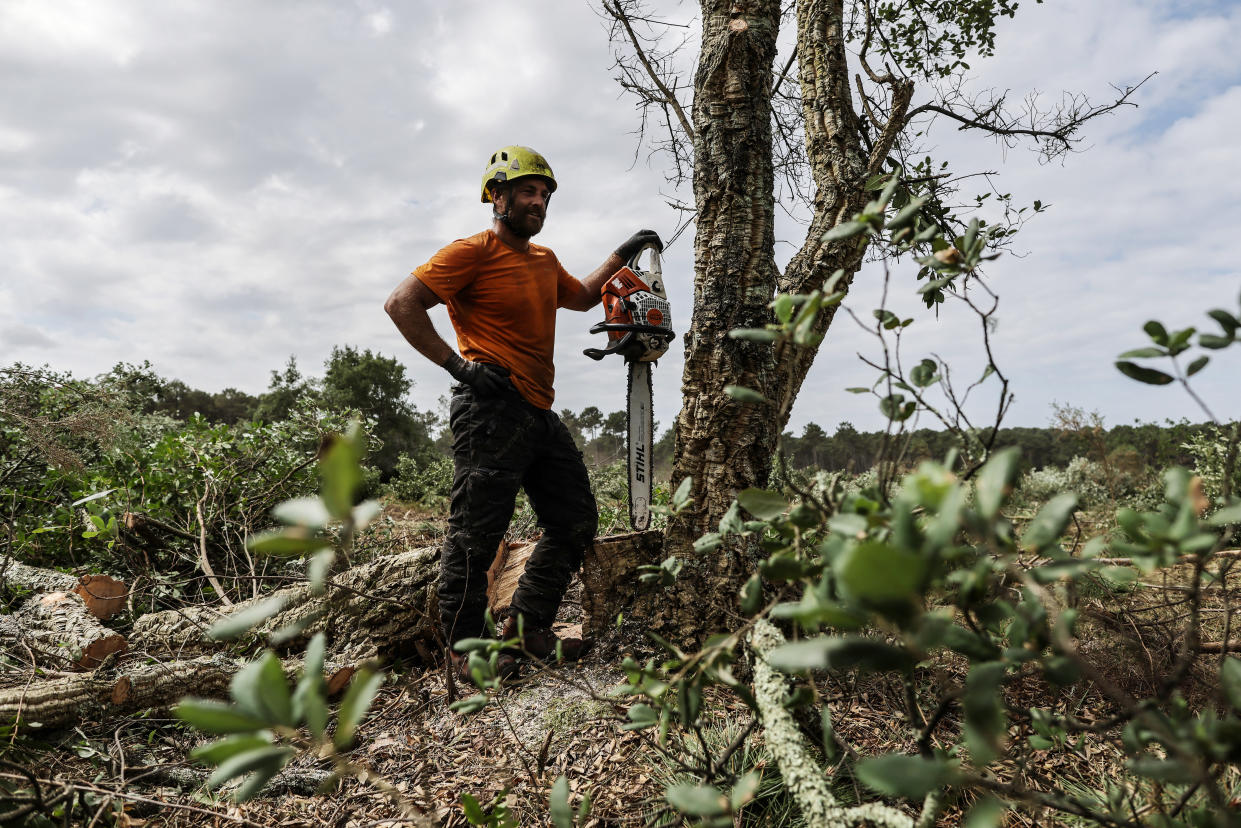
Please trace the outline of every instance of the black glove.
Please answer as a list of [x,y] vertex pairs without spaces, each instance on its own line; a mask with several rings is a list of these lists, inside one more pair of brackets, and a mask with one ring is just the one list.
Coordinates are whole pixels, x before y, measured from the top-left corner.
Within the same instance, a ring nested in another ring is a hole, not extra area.
[[633,256],[650,243],[654,244],[661,252],[663,248],[663,243],[655,230],[640,230],[623,243],[615,252],[626,264]]
[[465,360],[457,354],[451,354],[442,365],[456,380],[471,387],[479,396],[492,397],[504,393],[512,387],[508,377],[507,369]]

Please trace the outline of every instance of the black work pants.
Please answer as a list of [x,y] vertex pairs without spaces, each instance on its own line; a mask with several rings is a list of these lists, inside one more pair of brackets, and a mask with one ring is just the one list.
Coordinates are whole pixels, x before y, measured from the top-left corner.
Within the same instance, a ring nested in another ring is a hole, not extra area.
[[511,605],[531,627],[550,627],[573,574],[580,567],[586,547],[593,541],[599,518],[582,457],[565,426],[554,412],[535,407],[514,391],[495,397],[480,398],[469,386],[454,386],[450,414],[455,468],[448,533],[443,547],[438,598],[443,631],[449,643],[483,634],[486,605],[486,575],[511,519],[519,487],[524,488],[543,532],[520,579]]

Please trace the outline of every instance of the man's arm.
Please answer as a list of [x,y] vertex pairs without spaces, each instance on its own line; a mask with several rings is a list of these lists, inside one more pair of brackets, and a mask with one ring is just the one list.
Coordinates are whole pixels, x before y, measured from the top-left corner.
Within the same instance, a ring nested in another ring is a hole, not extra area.
[[396,287],[385,302],[384,308],[406,340],[422,355],[437,365],[442,366],[455,352],[436,331],[427,310],[441,303],[439,297],[415,276],[411,274]]
[[429,318],[428,309],[442,302],[439,297],[417,277],[411,274],[395,288],[385,303],[385,309],[406,340],[421,354],[447,371],[457,381],[469,385],[482,396],[493,396],[513,388],[505,372],[501,374],[487,368],[482,364],[463,359],[439,335]]
[[614,252],[597,268],[581,281],[581,288],[578,293],[564,302],[564,307],[577,311],[587,311],[598,305],[601,301],[601,292],[604,285],[612,276],[624,266],[625,262],[618,253]]
[[563,307],[578,311],[588,311],[601,302],[601,291],[604,285],[615,273],[621,269],[630,258],[648,244],[653,242],[661,251],[663,246],[658,234],[652,230],[641,230],[625,242],[596,269],[581,282],[582,287],[578,292],[563,303]]

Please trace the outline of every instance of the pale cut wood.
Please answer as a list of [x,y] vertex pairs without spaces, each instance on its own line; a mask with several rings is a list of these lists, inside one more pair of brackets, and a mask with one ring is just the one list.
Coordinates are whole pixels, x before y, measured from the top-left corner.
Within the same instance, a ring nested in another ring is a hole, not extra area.
[[7,584],[14,584],[37,594],[56,592],[75,592],[82,597],[92,615],[101,620],[107,620],[124,608],[127,589],[124,582],[103,574],[84,575],[80,577],[58,571],[31,566],[11,559],[0,567],[0,580]]
[[89,612],[83,599],[74,592],[53,592],[30,598],[0,626],[0,640],[13,649],[23,646],[36,656],[39,666],[62,667],[67,664],[80,669],[93,669],[107,656],[126,649],[126,641],[124,637],[105,627]]
[[502,613],[509,607],[521,576],[535,546],[533,540],[511,544],[502,544],[502,554],[497,555],[496,562],[489,572],[488,605],[492,612],[493,618],[500,618]]

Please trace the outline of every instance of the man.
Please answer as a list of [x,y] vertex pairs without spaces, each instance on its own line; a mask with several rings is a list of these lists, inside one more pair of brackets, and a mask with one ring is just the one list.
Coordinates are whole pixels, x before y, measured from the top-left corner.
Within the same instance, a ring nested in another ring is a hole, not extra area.
[[[438,596],[443,631],[449,645],[485,632],[486,574],[511,519],[518,487],[525,488],[543,533],[527,563],[501,631],[502,639],[515,638],[522,630],[521,649],[539,659],[560,652],[567,660],[579,657],[584,643],[577,639],[557,640],[550,628],[567,587],[597,529],[597,510],[580,452],[552,408],[556,309],[587,311],[600,303],[602,285],[648,242],[663,247],[655,231],[638,231],[582,282],[567,273],[550,250],[529,241],[542,229],[556,180],[545,158],[527,147],[507,146],[491,156],[482,179],[482,202],[493,204],[492,223],[489,230],[447,245],[396,287],[384,307],[408,343],[455,378],[450,413],[455,469],[448,531],[443,550]],[[427,310],[444,302],[457,337],[460,356],[434,331]],[[459,675],[469,677],[465,657],[452,653]],[[501,672],[511,673],[517,665],[508,655],[500,663]]]

